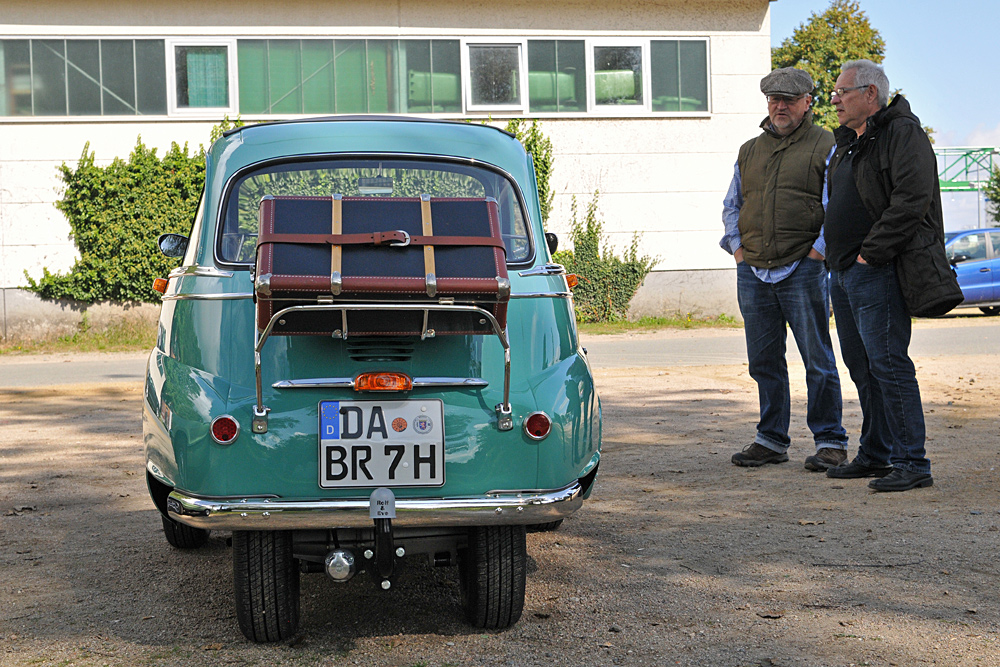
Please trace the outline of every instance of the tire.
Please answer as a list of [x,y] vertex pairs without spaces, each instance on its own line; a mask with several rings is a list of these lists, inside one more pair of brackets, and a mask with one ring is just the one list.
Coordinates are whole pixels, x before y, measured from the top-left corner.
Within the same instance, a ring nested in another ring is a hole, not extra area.
[[478,628],[489,629],[503,629],[513,626],[519,619],[523,609],[525,594],[526,562],[525,526],[492,526],[471,528],[468,535],[468,547],[459,554],[459,569],[463,606],[469,623]]
[[210,531],[202,529],[194,528],[188,526],[161,515],[163,530],[166,539],[171,546],[180,549],[194,549],[202,546],[207,542]]
[[982,313],[989,316],[993,316],[1000,315],[1000,306],[989,306],[985,307],[981,307],[979,308]]
[[560,519],[555,521],[540,524],[536,524],[527,526],[527,532],[535,533],[540,532],[549,532],[557,530],[564,521]]
[[234,575],[235,603],[239,627],[247,638],[258,643],[279,641],[291,638],[296,634],[299,618],[299,564],[292,554],[292,533],[287,531],[234,531],[232,536]]

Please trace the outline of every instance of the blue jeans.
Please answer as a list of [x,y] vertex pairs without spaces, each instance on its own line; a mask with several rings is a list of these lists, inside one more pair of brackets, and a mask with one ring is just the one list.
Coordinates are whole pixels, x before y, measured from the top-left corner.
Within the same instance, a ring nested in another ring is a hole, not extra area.
[[911,472],[930,473],[930,463],[925,454],[925,426],[915,369],[907,351],[911,336],[911,320],[901,294],[894,266],[876,267],[856,262],[846,270],[832,272],[831,296],[843,358],[858,391],[863,417],[859,451],[855,460],[863,465],[886,464]]
[[823,262],[804,257],[789,277],[774,284],[761,281],[745,261],[737,265],[738,301],[744,321],[750,375],[757,382],[761,414],[754,442],[782,454],[789,448],[790,395],[786,359],[786,324],[790,327],[805,365],[807,390],[807,424],[813,434],[817,451],[822,448],[846,449],[848,439],[842,424],[842,400],[839,378],[829,332],[829,278]]

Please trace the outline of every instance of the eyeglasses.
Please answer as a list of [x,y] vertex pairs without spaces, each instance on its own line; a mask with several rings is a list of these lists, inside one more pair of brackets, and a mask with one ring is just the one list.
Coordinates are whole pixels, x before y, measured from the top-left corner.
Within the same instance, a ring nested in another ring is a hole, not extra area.
[[831,99],[835,96],[842,98],[845,93],[853,90],[857,90],[861,89],[868,88],[868,84],[859,86],[836,88],[831,94]]
[[781,102],[791,105],[803,99],[808,94],[805,94],[793,97],[775,94],[773,95],[766,95],[767,104],[777,104]]

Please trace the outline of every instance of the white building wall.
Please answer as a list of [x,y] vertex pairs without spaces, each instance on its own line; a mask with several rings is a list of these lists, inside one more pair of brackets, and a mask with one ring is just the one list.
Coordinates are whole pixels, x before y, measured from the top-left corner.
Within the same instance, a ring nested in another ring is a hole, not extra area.
[[[232,5],[199,0],[166,2],[5,0],[0,37],[51,35],[133,36],[220,35],[472,35],[476,34],[559,35],[697,36],[709,38],[711,113],[676,117],[543,118],[543,131],[554,141],[555,169],[551,183],[556,196],[548,227],[564,238],[569,227],[571,198],[576,196],[581,214],[595,190],[601,191],[599,208],[612,244],[624,249],[635,231],[642,234],[641,252],[658,257],[658,271],[732,268],[731,258],[719,248],[721,204],[739,145],[755,134],[766,109],[757,84],[770,67],[768,0],[629,0],[601,5],[579,0],[466,2],[389,0],[363,3],[337,1],[243,2],[235,12]],[[76,255],[65,219],[53,204],[61,194],[60,163],[75,166],[87,141],[101,165],[129,154],[139,136],[162,155],[173,140],[193,150],[207,141],[215,118],[195,121],[93,118],[25,119],[0,118],[0,287],[24,286],[24,271],[37,278],[45,267],[54,272],[69,270]]]

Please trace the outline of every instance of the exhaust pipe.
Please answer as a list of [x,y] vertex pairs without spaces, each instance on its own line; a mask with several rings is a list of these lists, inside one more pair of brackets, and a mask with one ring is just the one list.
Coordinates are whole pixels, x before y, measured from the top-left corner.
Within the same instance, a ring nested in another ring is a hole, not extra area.
[[335,549],[328,554],[325,559],[325,573],[332,579],[337,582],[343,583],[349,581],[356,573],[355,557],[353,553],[345,549]]

